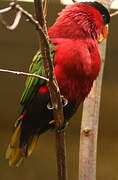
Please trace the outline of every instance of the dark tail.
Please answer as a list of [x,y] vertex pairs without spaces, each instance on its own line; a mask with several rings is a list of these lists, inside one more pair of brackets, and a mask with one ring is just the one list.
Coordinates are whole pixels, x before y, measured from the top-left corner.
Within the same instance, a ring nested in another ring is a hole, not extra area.
[[37,144],[39,137],[39,135],[35,135],[29,138],[28,143],[24,145],[20,145],[21,143],[20,144],[21,128],[21,121],[16,128],[13,134],[9,145],[6,152],[6,159],[10,160],[9,161],[9,165],[12,166],[16,166],[16,167],[20,166],[27,157],[31,155],[35,148]]

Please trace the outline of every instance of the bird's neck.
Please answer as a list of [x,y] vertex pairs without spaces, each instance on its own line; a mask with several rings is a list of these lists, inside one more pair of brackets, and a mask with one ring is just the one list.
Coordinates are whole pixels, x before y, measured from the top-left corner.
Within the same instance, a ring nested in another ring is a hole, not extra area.
[[[51,38],[69,38],[74,39],[83,38],[90,38],[97,39],[98,36],[102,29],[102,25],[101,25],[103,20],[99,16],[99,12],[95,11],[94,13],[96,13],[96,17],[94,17],[90,10],[88,13],[86,8],[84,10],[80,8],[79,11],[73,13],[70,11],[65,10],[61,12],[60,16],[57,19],[55,23],[52,27],[50,27],[48,31],[50,39]],[[92,10],[94,10],[93,8]]]

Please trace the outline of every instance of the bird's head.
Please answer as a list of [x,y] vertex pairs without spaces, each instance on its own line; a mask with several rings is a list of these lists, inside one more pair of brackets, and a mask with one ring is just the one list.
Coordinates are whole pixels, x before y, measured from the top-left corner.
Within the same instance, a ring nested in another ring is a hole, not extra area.
[[99,22],[100,24],[99,19],[100,18],[95,15],[95,20],[97,25],[98,24],[99,25],[97,29],[98,29],[98,34],[97,38],[98,42],[101,42],[102,41],[107,37],[108,33],[108,25],[110,21],[110,16],[109,11],[100,3],[95,1],[93,2],[88,2],[88,4],[89,4],[97,9],[100,13],[102,17],[103,21],[103,24],[101,21],[101,24],[102,28],[100,28]]
[[59,13],[59,16],[53,26],[49,28],[49,32],[48,30],[49,36],[51,38],[87,38],[91,38],[95,39],[99,41],[103,40],[107,35],[107,32],[108,30],[106,25],[108,24],[110,20],[110,16],[108,10],[101,4],[97,2],[83,2],[79,3],[75,3],[72,5],[67,6],[66,8]]

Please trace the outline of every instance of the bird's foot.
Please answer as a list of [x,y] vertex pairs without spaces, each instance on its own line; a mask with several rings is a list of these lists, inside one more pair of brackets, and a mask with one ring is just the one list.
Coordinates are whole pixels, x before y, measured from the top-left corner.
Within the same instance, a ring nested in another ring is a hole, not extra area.
[[[68,100],[65,98],[63,97],[65,96],[61,96],[62,104],[64,108],[68,103]],[[50,102],[47,104],[47,108],[50,110],[53,110],[54,109]]]
[[62,102],[63,107],[64,107],[68,104],[68,100],[63,96],[61,96]]
[[53,110],[54,109],[50,102],[47,104],[47,109],[49,110]]
[[[65,130],[69,124],[69,122],[68,121],[64,121],[64,123],[62,127],[60,128],[56,128],[56,131],[59,133],[65,131]],[[61,96],[61,97],[63,108],[68,104],[68,100],[65,98],[63,97],[65,96]],[[49,110],[53,110],[54,109],[50,102],[47,104],[48,111]],[[51,120],[49,123],[50,125],[54,125],[55,127],[56,121],[55,120]]]
[[[64,132],[67,127],[68,127],[69,123],[67,120],[65,123],[64,121],[64,125],[60,128],[56,128],[56,131],[59,133]],[[51,120],[49,123],[50,125],[54,125],[55,128],[56,124],[55,126],[56,122],[55,120]]]

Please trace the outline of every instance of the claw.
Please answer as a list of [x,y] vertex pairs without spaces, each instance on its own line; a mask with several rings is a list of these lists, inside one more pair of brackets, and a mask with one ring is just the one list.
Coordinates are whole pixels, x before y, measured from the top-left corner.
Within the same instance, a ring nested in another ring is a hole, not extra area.
[[[68,100],[62,96],[61,96],[63,107],[64,107],[68,104]],[[47,105],[47,109],[52,110],[54,109],[52,105],[51,106],[50,101]]]
[[66,98],[62,97],[62,102],[64,108],[68,103],[68,100]]
[[52,110],[54,109],[53,106],[52,107],[50,103],[47,104],[47,109]]
[[51,124],[52,124],[56,122],[55,120],[52,120],[48,123]]

